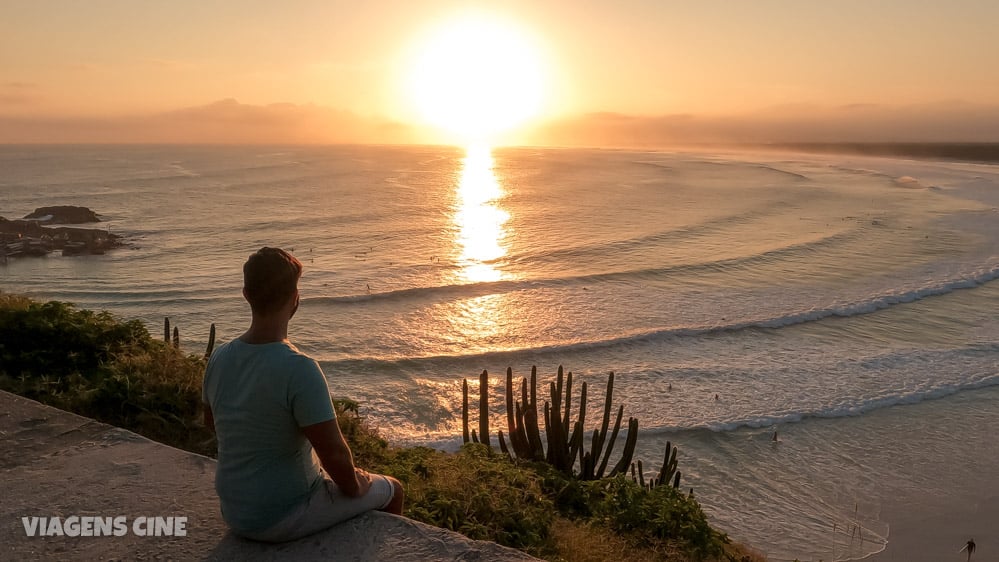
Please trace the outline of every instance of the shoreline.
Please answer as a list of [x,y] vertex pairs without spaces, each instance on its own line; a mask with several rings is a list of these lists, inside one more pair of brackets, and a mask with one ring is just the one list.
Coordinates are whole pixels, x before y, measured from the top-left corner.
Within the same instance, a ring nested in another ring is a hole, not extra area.
[[[897,479],[912,483],[904,493],[883,493],[880,519],[889,523],[886,549],[865,559],[871,562],[965,562],[967,553],[958,553],[970,538],[978,545],[971,562],[999,559],[999,453],[999,444],[979,428],[994,427],[999,420],[999,387],[989,387],[960,393],[943,399],[951,402],[939,410],[929,412],[915,404],[906,425],[912,430],[910,439],[924,446],[924,455],[913,452],[894,458],[900,467],[895,474]],[[892,486],[899,487],[899,482],[891,482]]]
[[809,154],[826,154],[934,161],[985,164],[999,164],[999,143],[961,143],[933,142],[917,143],[895,142],[779,142],[746,146],[771,150],[799,152]]
[[899,501],[885,508],[886,518],[896,521],[890,528],[886,549],[863,559],[870,562],[937,562],[950,560],[965,561],[967,554],[958,552],[970,538],[978,545],[971,561],[995,559],[999,550],[999,536],[996,532],[996,527],[999,523],[999,496],[994,488],[989,495],[981,498],[933,497],[927,499],[931,502],[915,505],[911,502]]
[[[884,549],[863,559],[872,562],[966,562],[966,553],[958,553],[970,538],[978,544],[971,562],[999,559],[999,535],[995,532],[999,521],[999,444],[982,429],[999,424],[999,386],[968,390],[936,400],[898,407],[877,414],[867,421],[860,417],[856,424],[842,432],[840,439],[854,441],[848,448],[851,455],[862,458],[862,464],[829,469],[840,473],[839,482],[856,481],[856,495],[874,500],[877,505],[877,521],[887,524],[887,543]],[[858,469],[872,471],[867,474],[857,474]],[[901,443],[889,443],[890,439],[901,439]]]

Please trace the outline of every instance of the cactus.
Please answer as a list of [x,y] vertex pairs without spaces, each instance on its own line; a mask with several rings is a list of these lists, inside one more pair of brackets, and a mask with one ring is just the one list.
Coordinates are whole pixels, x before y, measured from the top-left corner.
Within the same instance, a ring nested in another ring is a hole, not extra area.
[[[591,450],[583,453],[580,463],[580,478],[586,480],[598,479],[603,478],[615,442],[620,430],[621,422],[623,418],[623,406],[619,407],[611,438],[607,440],[613,397],[614,372],[610,372],[605,395],[605,405],[600,428],[595,428],[592,435]],[[587,386],[584,381],[580,405],[580,421],[584,423],[585,417],[586,391]],[[575,458],[574,452],[570,458]],[[574,438],[576,430],[574,429]]]
[[[551,440],[554,444],[554,451],[553,458],[555,466],[564,473],[571,474],[575,460],[571,454],[571,438],[568,431],[568,415],[571,397],[571,372],[565,378],[563,369],[560,364],[557,373],[557,381],[554,385],[550,385],[550,391],[553,391],[552,402],[551,424],[548,428]],[[563,416],[563,392],[565,401],[565,413]]]
[[544,460],[545,456],[539,430],[537,412],[536,408],[531,405],[523,413],[528,437],[530,454],[529,458],[540,461]]
[[557,375],[557,381],[549,383],[550,403],[545,401],[545,424],[548,443],[547,462],[560,470],[565,470],[568,445],[565,437],[562,433],[561,407],[563,379],[563,371],[560,365]]
[[479,394],[480,398],[479,405],[479,434],[481,437],[481,442],[491,449],[489,434],[488,394],[488,372],[484,369],[480,376]]
[[[547,441],[547,450],[545,460],[550,464],[557,467],[557,462],[554,457],[561,445],[557,440],[557,432],[553,430],[552,422],[553,418],[554,403],[545,400],[543,410]],[[550,393],[554,399],[555,388],[555,384],[550,382]]]
[[463,392],[462,411],[463,441],[466,444],[470,442],[469,425],[468,389],[468,384],[467,379],[463,379],[462,392]]
[[537,370],[536,366],[532,366],[530,380],[530,401],[531,407],[535,410],[535,414],[537,414],[537,398],[536,394],[537,388]]
[[179,329],[178,327],[174,327],[173,330],[173,346],[178,349],[180,348],[180,344]]
[[[515,404],[515,416],[516,422],[515,431],[511,436],[511,441],[514,445],[516,454],[518,458],[527,459],[531,459],[531,450],[526,432],[524,411],[519,400]],[[513,435],[516,435],[516,439],[514,439]]]
[[504,438],[503,430],[498,430],[498,437],[499,445],[501,450],[506,456],[512,460],[513,458]]
[[564,376],[563,367],[559,364],[555,383],[550,384],[550,393],[552,404],[552,424],[558,423],[561,430],[562,426],[562,408],[563,390]]
[[[571,371],[567,374],[565,388],[565,412],[562,419],[563,435],[568,436],[570,427],[571,397],[572,377],[572,373]],[[561,364],[558,370],[559,374],[563,373]]]
[[[569,458],[570,473],[583,444],[583,427],[581,421],[576,421],[574,427],[572,435],[569,442],[570,449]],[[582,466],[582,459],[580,459],[580,463]]]
[[669,484],[672,480],[674,488],[679,488],[679,482],[678,478],[677,465],[677,447],[673,446],[670,441],[667,441],[665,455],[662,467],[656,480],[657,484]]
[[[598,427],[594,428],[588,449],[584,445],[588,384],[584,381],[581,386],[577,420],[572,422],[572,372],[566,373],[560,364],[555,380],[548,384],[550,399],[539,409],[537,393],[537,367],[532,365],[530,380],[521,378],[520,400],[515,399],[512,368],[506,368],[505,395],[507,434],[502,429],[497,432],[500,450],[510,458],[537,461],[546,461],[562,473],[584,480],[604,478],[622,425],[624,405],[618,406],[616,418],[612,427],[610,421],[613,404],[614,373],[610,372],[605,393],[604,410]],[[677,468],[677,448],[668,442],[661,471],[646,482],[642,462],[633,463],[639,428],[638,419],[631,417],[628,421],[627,435],[621,457],[606,477],[614,477],[631,469],[633,480],[647,490],[664,484],[679,488],[680,474]],[[479,431],[469,430],[468,380],[463,378],[462,395],[463,442],[481,442],[491,448],[488,420],[488,372],[484,370],[480,376]],[[545,440],[541,439],[540,416],[545,424]],[[574,471],[578,461],[578,474]]]
[[215,344],[216,334],[216,327],[213,322],[210,327],[210,333],[206,351],[204,356],[205,360],[209,359],[212,353]]
[[619,432],[623,416],[623,405],[620,405],[618,411],[613,431],[607,445],[607,449],[600,466],[595,475],[596,479],[603,478],[608,462]]
[[526,435],[523,431],[522,424],[517,423],[520,418],[516,413],[514,405],[513,387],[512,378],[512,368],[508,367],[506,375],[506,405],[507,421],[510,443],[514,453],[518,457],[525,457],[527,449]]
[[584,452],[579,475],[582,480],[590,480],[594,479],[595,465],[598,459],[594,455],[593,451],[595,450],[596,446],[600,439],[600,430],[596,428],[591,436],[591,450]]
[[630,464],[632,459],[637,441],[638,427],[638,419],[629,417],[628,434],[623,453],[619,462],[608,476],[613,478],[616,474],[625,472]]
[[591,453],[588,451],[584,452],[580,463],[580,467],[579,478],[585,480],[589,480],[593,478],[589,476],[592,472],[593,461]]
[[522,394],[525,406],[523,410],[525,427],[529,444],[530,454],[529,458],[539,461],[544,460],[545,454],[540,434],[536,396],[536,367],[532,367],[530,394],[530,401],[528,401],[527,384],[523,380],[522,389]]
[[169,344],[171,340],[170,322],[168,317],[165,317],[164,322],[164,342]]
[[579,416],[578,420],[574,426],[572,437],[570,439],[571,446],[570,457],[570,462],[575,463],[578,454],[580,461],[582,467],[582,456],[583,436],[586,413],[587,394],[588,384],[584,381],[581,386],[581,395],[579,407]]
[[536,366],[532,366],[530,382],[530,405],[526,413],[530,415],[524,417],[529,422],[527,427],[534,460],[544,460],[545,453],[540,434],[537,397],[537,371]]
[[605,404],[600,432],[600,439],[595,441],[593,446],[592,455],[594,459],[600,458],[608,430],[610,414],[612,406],[612,397],[614,377],[614,373],[611,372],[608,379],[608,383],[606,389]]
[[561,416],[561,397],[558,391],[562,384],[562,376],[560,371],[558,383],[550,383],[550,392],[552,396],[551,406],[546,400],[545,407],[545,417],[548,441],[548,462],[561,471],[571,475],[572,463],[570,459],[568,437],[564,431]]

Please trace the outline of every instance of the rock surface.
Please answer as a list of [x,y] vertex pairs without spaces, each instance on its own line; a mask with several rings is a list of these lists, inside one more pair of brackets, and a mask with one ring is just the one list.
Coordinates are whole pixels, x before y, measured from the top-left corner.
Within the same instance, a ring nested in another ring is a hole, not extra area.
[[64,226],[46,226],[57,224],[73,224],[99,222],[98,215],[86,207],[64,206],[40,207],[23,219],[9,220],[0,216],[0,263],[5,262],[8,257],[43,256],[53,251],[61,251],[63,255],[102,254],[125,245],[122,238],[108,229],[85,228]]
[[[535,559],[523,553],[488,542],[472,540],[452,532],[388,514],[371,513],[294,542],[271,545],[244,540],[228,533],[220,515],[214,488],[215,460],[151,441],[141,436],[0,391],[0,554],[0,560],[134,560],[151,559],[198,560],[328,560],[415,562],[439,560],[525,561]],[[21,517],[68,517],[73,516],[126,517],[130,529],[124,536],[76,537],[28,537]],[[135,534],[131,525],[140,516],[187,517],[186,536],[143,537]]]
[[37,220],[45,224],[79,224],[100,222],[98,215],[88,207],[60,205],[62,206],[48,206],[39,208],[24,217],[25,220]]

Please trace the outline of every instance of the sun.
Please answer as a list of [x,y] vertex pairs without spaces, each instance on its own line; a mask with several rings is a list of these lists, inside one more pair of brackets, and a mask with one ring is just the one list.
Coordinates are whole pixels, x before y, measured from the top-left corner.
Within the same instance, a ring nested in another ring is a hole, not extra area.
[[502,18],[484,14],[466,14],[446,21],[430,31],[414,50],[407,82],[407,94],[424,122],[461,137],[466,142],[488,142],[493,136],[522,124],[540,113],[545,92],[545,76],[542,51],[526,32]]

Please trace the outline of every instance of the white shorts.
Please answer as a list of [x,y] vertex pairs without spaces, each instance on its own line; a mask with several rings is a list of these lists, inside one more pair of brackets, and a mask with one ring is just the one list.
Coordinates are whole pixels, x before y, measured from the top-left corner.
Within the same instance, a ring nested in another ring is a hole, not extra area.
[[322,480],[305,503],[296,508],[287,516],[276,524],[264,530],[251,533],[239,533],[244,537],[265,542],[282,542],[294,540],[328,528],[368,511],[384,509],[394,497],[394,486],[384,475],[370,474],[372,482],[369,490],[364,496],[353,498],[344,495],[325,471],[321,472]]

